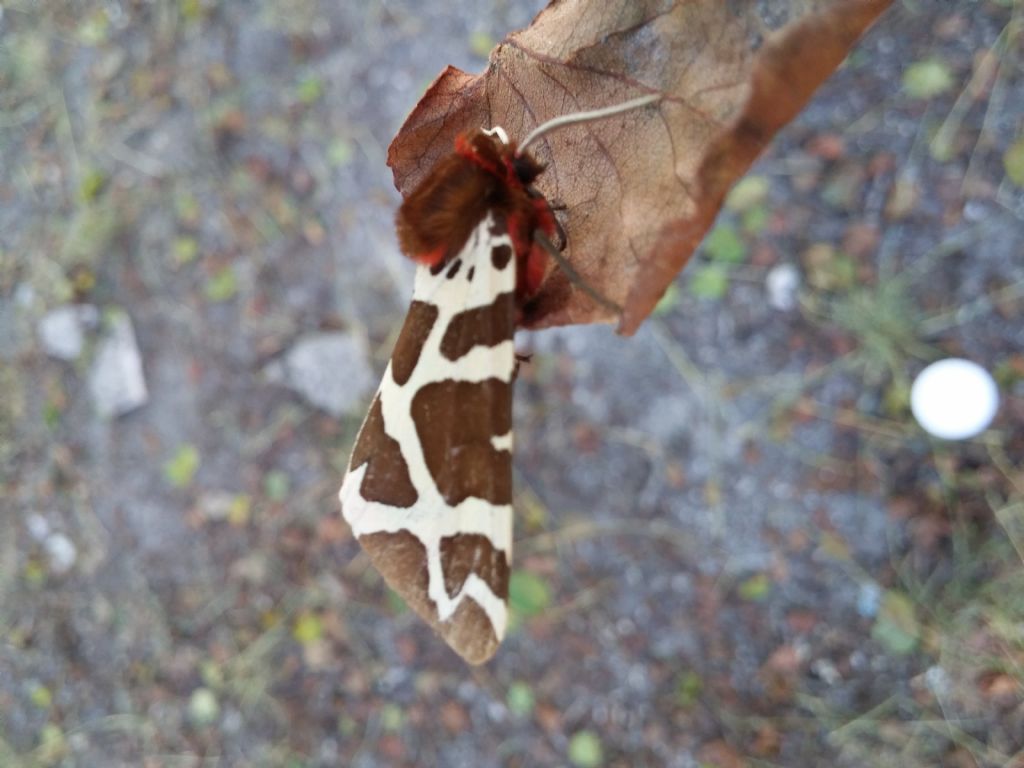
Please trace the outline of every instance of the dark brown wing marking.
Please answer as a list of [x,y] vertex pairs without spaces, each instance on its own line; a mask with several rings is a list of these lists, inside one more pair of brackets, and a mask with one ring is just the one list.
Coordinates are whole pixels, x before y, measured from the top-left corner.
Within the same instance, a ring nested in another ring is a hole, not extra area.
[[495,268],[500,271],[508,264],[512,257],[513,253],[512,247],[506,244],[502,244],[494,247],[491,254],[492,263]]
[[495,595],[503,599],[508,599],[509,568],[505,552],[495,548],[486,536],[475,534],[457,534],[453,536],[442,538],[440,546],[442,567],[445,580],[445,588],[450,597],[454,597],[459,593],[470,574],[474,573],[487,583]]
[[498,295],[492,304],[460,312],[451,319],[441,342],[440,349],[442,355],[450,361],[455,361],[479,345],[492,347],[513,338],[514,329],[515,295],[511,292]]
[[379,502],[401,508],[409,508],[417,502],[418,495],[411,481],[407,464],[398,442],[386,433],[379,393],[374,399],[353,451],[350,467],[351,471],[366,463],[367,468],[360,487],[360,493],[365,500]]
[[447,380],[424,385],[412,399],[412,415],[423,450],[426,465],[442,497],[453,507],[472,496],[500,505],[510,504],[512,499],[512,476],[510,451],[495,449],[491,438],[507,435],[511,429],[511,383],[494,378],[479,382],[472,382]]
[[425,342],[438,316],[438,309],[434,305],[419,301],[413,301],[393,352],[391,361],[393,378],[399,386],[404,385],[410,378],[419,360]]
[[368,533],[358,539],[383,578],[416,613],[422,617],[453,647],[470,663],[479,664],[491,657],[498,645],[498,639],[487,613],[473,600],[463,600],[448,620],[438,622],[436,605],[428,595],[428,572],[426,550],[418,538],[404,529],[393,533],[388,532]]

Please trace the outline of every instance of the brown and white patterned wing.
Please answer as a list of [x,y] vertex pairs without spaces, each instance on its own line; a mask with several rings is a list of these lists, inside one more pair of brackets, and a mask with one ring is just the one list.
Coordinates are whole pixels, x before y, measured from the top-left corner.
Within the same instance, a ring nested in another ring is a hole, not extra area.
[[483,663],[494,653],[506,630],[512,527],[511,411],[514,346],[516,264],[505,224],[492,213],[476,227],[461,252],[439,268],[418,267],[412,304],[382,382],[356,440],[350,464],[340,492],[342,512],[366,552],[389,585],[469,663]]

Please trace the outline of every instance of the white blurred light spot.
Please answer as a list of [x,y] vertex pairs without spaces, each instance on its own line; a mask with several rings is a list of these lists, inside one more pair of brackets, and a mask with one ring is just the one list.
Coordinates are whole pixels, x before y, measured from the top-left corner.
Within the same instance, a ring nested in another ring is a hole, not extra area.
[[923,429],[937,437],[950,440],[970,438],[984,431],[994,418],[999,404],[999,395],[994,379],[984,368],[966,359],[950,358],[933,363],[924,369],[913,383],[910,399],[912,412]]

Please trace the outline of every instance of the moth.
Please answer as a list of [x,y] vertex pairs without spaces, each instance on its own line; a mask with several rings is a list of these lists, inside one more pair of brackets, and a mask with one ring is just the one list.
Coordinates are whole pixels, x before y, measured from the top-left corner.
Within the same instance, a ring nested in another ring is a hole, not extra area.
[[[523,306],[541,288],[551,255],[567,268],[552,243],[560,233],[549,202],[531,186],[544,167],[509,139],[502,127],[474,130],[457,137],[453,153],[439,162],[402,204],[395,219],[401,250],[418,262],[411,305],[382,381],[357,436],[339,496],[343,515],[370,559],[390,587],[466,661],[477,665],[492,657],[506,631],[512,543],[512,387],[517,365],[513,337]],[[652,102],[649,98],[570,117],[575,121],[603,116]],[[567,123],[564,116],[535,129],[521,147],[551,128]]]

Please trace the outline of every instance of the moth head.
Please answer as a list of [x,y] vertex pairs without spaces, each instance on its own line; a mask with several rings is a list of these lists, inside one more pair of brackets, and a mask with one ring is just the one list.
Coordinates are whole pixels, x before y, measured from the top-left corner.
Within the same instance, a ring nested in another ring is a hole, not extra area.
[[506,147],[507,163],[514,175],[524,187],[529,187],[544,169],[545,165],[537,161],[529,155],[517,150],[516,146],[509,140],[507,132],[500,126],[496,125],[489,129],[480,129],[484,135],[497,139]]
[[525,187],[529,187],[545,168],[546,166],[533,158],[531,155],[524,153],[517,153],[512,155],[511,165],[513,172],[520,182]]
[[456,152],[490,174],[515,187],[528,187],[546,167],[528,154],[518,151],[516,144],[510,141],[506,132],[498,125],[489,129],[483,128],[456,138]]

